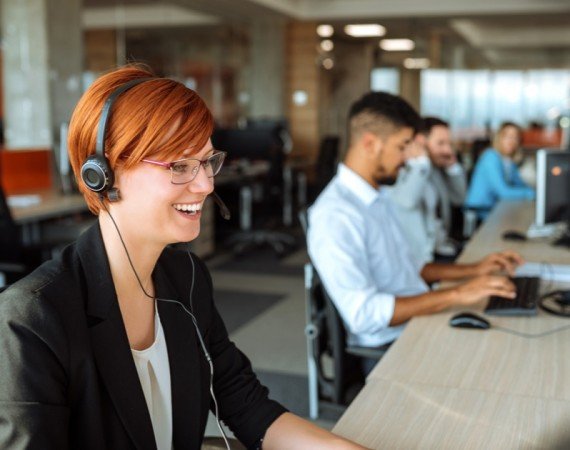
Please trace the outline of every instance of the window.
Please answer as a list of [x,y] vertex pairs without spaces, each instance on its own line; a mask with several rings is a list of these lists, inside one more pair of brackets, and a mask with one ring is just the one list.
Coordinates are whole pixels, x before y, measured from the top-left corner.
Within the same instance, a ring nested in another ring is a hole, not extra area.
[[516,122],[525,128],[530,122],[539,122],[548,127],[555,127],[555,121],[561,113],[568,110],[570,91],[570,70],[533,70],[525,71],[505,70],[501,71],[479,70],[448,70],[428,69],[421,72],[421,114],[440,117],[449,122],[455,137],[463,139],[470,139],[483,136],[487,128],[496,129],[500,123],[507,120]]
[[399,80],[400,82],[400,74],[398,69],[394,68],[376,68],[371,71],[371,91],[382,91],[390,93],[396,95],[398,95],[400,91]]

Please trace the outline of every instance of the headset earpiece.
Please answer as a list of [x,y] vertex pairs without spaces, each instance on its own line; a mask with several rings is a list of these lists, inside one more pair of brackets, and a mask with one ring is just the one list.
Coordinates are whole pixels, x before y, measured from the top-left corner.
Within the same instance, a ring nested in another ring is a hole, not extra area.
[[82,165],[80,173],[81,179],[88,189],[98,193],[102,196],[106,194],[109,200],[113,202],[120,200],[119,189],[113,188],[114,182],[114,173],[105,154],[105,141],[107,125],[110,117],[113,104],[122,93],[139,84],[155,78],[139,78],[126,83],[119,87],[109,95],[104,104],[98,126],[96,144],[95,154],[89,156]]
[[110,167],[107,158],[101,156],[97,154],[88,157],[83,164],[81,168],[81,178],[89,190],[103,194],[108,191],[114,184],[114,175],[113,171]]

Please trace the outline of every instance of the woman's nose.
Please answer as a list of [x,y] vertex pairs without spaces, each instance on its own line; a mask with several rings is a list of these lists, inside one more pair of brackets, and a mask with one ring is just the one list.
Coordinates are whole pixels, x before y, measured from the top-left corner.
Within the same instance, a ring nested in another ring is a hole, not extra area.
[[214,188],[214,184],[213,177],[209,177],[206,172],[205,168],[201,165],[195,178],[188,184],[188,188],[191,192],[196,193],[203,193],[207,195],[211,193]]

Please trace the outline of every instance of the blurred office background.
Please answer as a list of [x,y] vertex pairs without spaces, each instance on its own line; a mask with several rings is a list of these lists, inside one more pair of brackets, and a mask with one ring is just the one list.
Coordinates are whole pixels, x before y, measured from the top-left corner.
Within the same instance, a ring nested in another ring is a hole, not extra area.
[[85,220],[82,209],[27,221],[18,217],[18,209],[45,201],[36,193],[74,191],[65,156],[65,124],[84,89],[101,73],[128,62],[145,62],[159,75],[176,79],[200,93],[211,109],[218,125],[213,143],[229,153],[229,161],[220,178],[221,191],[234,215],[228,224],[219,219],[213,208],[203,214],[204,232],[194,250],[207,259],[219,292],[218,301],[234,340],[242,347],[277,397],[300,414],[307,416],[303,281],[304,243],[296,212],[306,206],[332,176],[346,143],[346,117],[349,104],[368,90],[383,90],[402,95],[424,115],[434,115],[450,122],[455,147],[467,169],[502,120],[513,120],[525,128],[523,144],[532,167],[532,153],[536,148],[567,146],[570,117],[570,6],[569,0],[444,0],[434,1],[316,0],[1,0],[1,105],[2,141],[0,176],[14,224],[25,235],[22,243],[42,244],[46,224],[60,228],[69,215]]

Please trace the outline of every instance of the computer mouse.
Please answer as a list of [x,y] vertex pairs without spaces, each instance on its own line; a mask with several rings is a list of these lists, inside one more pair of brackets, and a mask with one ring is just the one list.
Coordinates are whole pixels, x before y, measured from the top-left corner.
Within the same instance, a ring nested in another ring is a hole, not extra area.
[[510,231],[506,231],[501,235],[504,240],[523,241],[527,240],[527,236],[523,233],[517,231],[511,230]]
[[487,329],[491,327],[491,325],[489,321],[482,317],[470,312],[463,312],[455,315],[449,320],[449,325],[453,327],[463,328],[478,329]]

